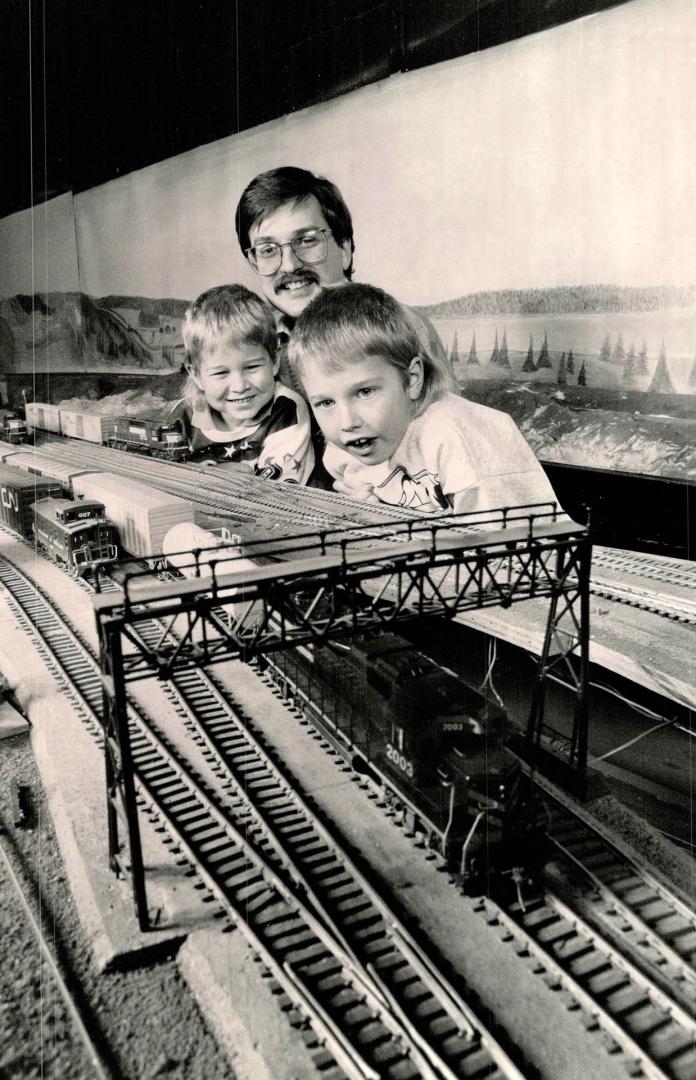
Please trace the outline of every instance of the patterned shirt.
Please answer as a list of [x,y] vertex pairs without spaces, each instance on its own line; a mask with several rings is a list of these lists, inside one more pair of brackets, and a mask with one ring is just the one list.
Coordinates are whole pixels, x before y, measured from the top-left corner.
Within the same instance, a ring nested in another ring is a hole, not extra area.
[[216,424],[214,411],[204,402],[200,405],[185,398],[176,403],[171,414],[172,419],[182,418],[192,453],[191,461],[246,463],[252,467],[256,475],[271,479],[276,479],[305,484],[313,470],[315,460],[311,439],[309,410],[304,399],[292,390],[277,382],[274,396],[252,423],[233,430],[226,430]]
[[495,508],[542,502],[557,502],[554,492],[538,460],[511,417],[507,414],[448,393],[431,404],[411,422],[399,446],[389,460],[379,465],[368,465],[337,446],[328,444],[323,463],[335,480],[334,488],[363,501],[383,502],[425,512],[441,512],[450,508],[458,513],[487,511]]

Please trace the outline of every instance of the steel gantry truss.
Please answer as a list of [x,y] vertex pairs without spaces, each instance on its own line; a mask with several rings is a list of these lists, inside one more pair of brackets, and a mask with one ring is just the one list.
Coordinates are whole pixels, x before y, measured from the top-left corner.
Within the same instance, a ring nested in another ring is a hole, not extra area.
[[[175,560],[184,576],[163,578],[160,566],[127,575],[121,590],[98,593],[94,600],[99,636],[102,673],[110,864],[115,871],[129,872],[143,923],[144,877],[129,734],[126,687],[130,682],[155,677],[166,680],[176,670],[235,659],[250,660],[265,652],[309,642],[318,644],[376,626],[386,626],[422,615],[450,617],[471,609],[497,605],[504,607],[529,598],[549,597],[547,625],[536,677],[526,735],[520,749],[527,762],[584,798],[586,786],[588,705],[590,542],[587,528],[566,519],[552,503],[493,510],[487,513],[437,516],[261,541],[246,545],[244,551],[228,546],[182,553]],[[561,756],[551,751],[544,718],[547,682],[560,671],[576,693],[573,730]],[[161,629],[154,645],[136,632],[140,624],[156,620]],[[125,859],[118,831],[119,816],[126,818],[130,859]]]

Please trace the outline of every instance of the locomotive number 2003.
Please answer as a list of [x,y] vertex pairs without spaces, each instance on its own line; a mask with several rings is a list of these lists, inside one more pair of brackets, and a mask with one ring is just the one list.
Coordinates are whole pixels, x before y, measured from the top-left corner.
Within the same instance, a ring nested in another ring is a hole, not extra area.
[[391,761],[411,779],[414,775],[414,768],[412,763],[391,744],[387,744],[386,750],[387,754],[387,758]]

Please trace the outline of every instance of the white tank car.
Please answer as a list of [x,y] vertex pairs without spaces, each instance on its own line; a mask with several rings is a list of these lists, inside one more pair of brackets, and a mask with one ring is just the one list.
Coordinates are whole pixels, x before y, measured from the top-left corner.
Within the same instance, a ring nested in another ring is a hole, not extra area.
[[[170,565],[187,577],[212,576],[213,570],[210,564],[215,563],[214,571],[217,576],[256,569],[258,564],[243,556],[241,538],[224,527],[218,530],[207,530],[194,523],[181,523],[172,527],[165,536],[162,549]],[[225,609],[231,622],[236,623],[243,618],[245,627],[253,625],[255,620],[255,610],[247,611],[248,605],[244,604],[226,604]],[[192,552],[200,552],[197,559]]]

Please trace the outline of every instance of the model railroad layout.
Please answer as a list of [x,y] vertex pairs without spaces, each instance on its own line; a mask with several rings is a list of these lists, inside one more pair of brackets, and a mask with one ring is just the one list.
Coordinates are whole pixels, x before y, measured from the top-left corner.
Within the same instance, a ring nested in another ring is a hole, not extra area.
[[[472,903],[488,933],[499,935],[509,946],[510,965],[528,968],[562,999],[564,1009],[634,1075],[687,1078],[696,1070],[696,919],[686,896],[647,867],[561,791],[537,784],[534,797],[520,795],[521,774],[510,755],[490,758],[480,779],[470,768],[477,740],[496,731],[501,748],[506,717],[470,690],[461,686],[452,706],[452,678],[432,671],[431,662],[396,639],[367,637],[346,662],[341,649],[298,650],[292,662],[261,662],[261,676],[283,697],[300,728],[312,727],[315,739],[335,761],[337,776],[356,775],[356,800],[376,801],[433,865],[450,875],[452,905]],[[500,1039],[503,1017],[492,1019],[477,1007],[476,995],[424,935],[410,928],[383,881],[366,871],[342,841],[341,826],[319,811],[253,718],[234,710],[225,682],[198,667],[175,673],[163,691],[190,738],[193,756],[187,761],[158,719],[131,695],[127,705],[135,784],[146,813],[195,874],[219,916],[239,926],[278,992],[291,1024],[307,1025],[311,1061],[324,1077],[525,1076],[529,1065],[514,1036]],[[51,460],[63,477],[49,480],[43,447],[18,465],[31,468],[44,499],[103,506],[101,520],[117,529],[122,548],[132,559],[154,556],[171,524],[223,521],[230,528],[289,532],[298,519],[317,528],[359,528],[378,520],[403,518],[398,510],[380,513],[331,494],[286,489],[245,475],[139,459],[61,441],[51,443]],[[10,558],[4,559],[0,577],[15,612],[69,695],[92,738],[101,739],[102,683],[95,651],[55,597]],[[473,818],[483,813],[499,844],[503,842],[508,812],[553,865],[555,876],[507,858],[501,862],[507,885],[472,900],[462,895],[462,857]],[[125,500],[123,481],[103,479],[111,471],[143,484],[189,507],[189,517],[150,514],[147,543],[119,517],[117,502]],[[415,742],[417,716],[408,724],[398,722],[420,681],[425,695],[449,692],[437,732],[450,760]],[[349,682],[370,684],[386,728],[359,733],[336,714],[340,688]],[[39,544],[36,504],[25,495],[20,516],[6,523]],[[687,568],[675,562],[655,570],[655,579],[692,589]],[[429,813],[413,797],[418,783],[396,788],[393,778],[420,780],[430,768]],[[138,631],[159,643],[177,628],[151,620]],[[100,548],[92,558],[105,587],[112,558]],[[461,759],[468,786],[458,796],[452,766]],[[624,556],[601,553],[600,567]],[[6,450],[4,470],[11,469],[15,447]],[[472,815],[453,828],[462,805]],[[87,558],[73,561],[73,573],[81,574]],[[660,600],[654,610],[673,619]],[[394,696],[393,716],[382,707]],[[312,689],[309,671],[324,687]],[[88,579],[70,587],[91,589]],[[459,836],[456,858],[449,844]]]

